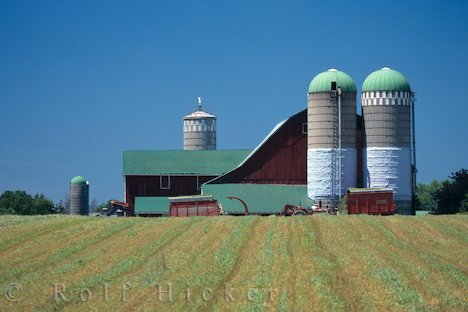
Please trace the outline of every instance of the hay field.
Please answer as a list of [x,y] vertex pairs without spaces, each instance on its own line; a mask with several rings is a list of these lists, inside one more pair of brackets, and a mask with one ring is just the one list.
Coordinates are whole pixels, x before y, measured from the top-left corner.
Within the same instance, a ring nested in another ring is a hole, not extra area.
[[103,311],[155,310],[162,311],[385,311],[468,311],[468,215],[403,217],[355,216],[314,216],[303,217],[255,217],[157,218],[110,218],[58,216],[36,217],[0,216],[0,311],[98,310]]

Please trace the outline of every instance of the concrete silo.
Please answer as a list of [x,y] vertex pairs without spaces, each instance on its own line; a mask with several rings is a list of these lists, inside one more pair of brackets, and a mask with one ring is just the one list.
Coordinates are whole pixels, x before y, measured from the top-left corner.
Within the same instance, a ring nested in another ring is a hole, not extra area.
[[319,74],[311,81],[308,92],[308,133],[307,174],[308,196],[323,205],[336,206],[338,200],[346,191],[349,187],[356,187],[357,179],[356,127],[356,87],[352,78],[346,73],[333,69]]
[[397,71],[385,67],[370,74],[365,80],[362,87],[362,101],[364,128],[363,161],[363,181],[364,187],[379,188],[393,188],[398,214],[414,214],[412,202],[413,193],[412,180],[413,171],[412,160],[412,141],[411,120],[413,104],[413,98],[410,85],[405,77]]
[[203,111],[201,104],[201,98],[198,96],[198,110],[188,115],[183,118],[184,138],[184,150],[216,150],[216,117]]
[[76,176],[71,180],[70,185],[70,204],[69,213],[72,215],[89,215],[89,183],[81,176]]

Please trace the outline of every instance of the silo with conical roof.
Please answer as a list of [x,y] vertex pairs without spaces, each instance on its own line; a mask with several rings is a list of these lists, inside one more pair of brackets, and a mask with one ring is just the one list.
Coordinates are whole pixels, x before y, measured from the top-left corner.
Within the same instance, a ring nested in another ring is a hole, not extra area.
[[184,140],[184,150],[216,150],[216,117],[202,110],[201,99],[202,98],[198,97],[198,110],[188,115],[183,118]]
[[352,78],[345,73],[335,69],[331,69],[318,75],[311,81],[308,91],[308,133],[307,172],[308,196],[324,205],[336,205],[337,201],[346,191],[350,187],[356,187],[357,181],[356,125],[356,87]]
[[412,203],[413,190],[412,183],[413,178],[412,153],[412,142],[411,119],[413,98],[409,82],[400,72],[385,67],[370,74],[363,83],[361,96],[364,126],[363,163],[363,181],[364,187],[375,188],[389,188],[393,189],[398,214],[414,214]]
[[75,176],[70,182],[70,201],[69,214],[74,215],[89,215],[89,184],[87,180],[81,176]]

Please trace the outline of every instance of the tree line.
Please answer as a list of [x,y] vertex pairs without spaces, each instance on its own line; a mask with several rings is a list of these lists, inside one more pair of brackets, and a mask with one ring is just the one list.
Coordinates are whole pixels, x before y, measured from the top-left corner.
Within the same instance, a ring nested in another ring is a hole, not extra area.
[[15,191],[7,191],[3,193],[0,197],[0,215],[9,214],[32,215],[36,215],[53,214],[58,212],[53,202],[42,194],[37,194],[34,196],[29,195],[24,191],[19,190]]
[[439,182],[435,180],[428,184],[418,183],[416,193],[417,194],[416,207],[417,210],[427,210],[434,214],[452,214],[460,212],[468,212],[468,170],[463,168],[458,171],[450,175],[448,180]]
[[[53,214],[68,213],[70,202],[68,192],[65,196],[65,201],[60,201],[59,203],[55,204],[43,194],[37,194],[33,196],[22,190],[18,190],[14,191],[5,191],[0,197],[0,215],[14,214],[19,215],[38,215]],[[90,206],[90,212],[101,212],[104,208],[111,209],[111,201],[109,200],[99,205],[97,203],[96,199],[93,199]]]

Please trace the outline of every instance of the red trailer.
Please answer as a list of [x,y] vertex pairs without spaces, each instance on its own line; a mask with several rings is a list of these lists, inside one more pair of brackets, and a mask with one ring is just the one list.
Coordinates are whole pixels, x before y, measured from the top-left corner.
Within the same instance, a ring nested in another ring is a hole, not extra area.
[[347,212],[349,214],[391,215],[395,213],[395,206],[393,198],[393,189],[375,188],[350,188],[347,193],[344,199],[346,204]]
[[193,196],[185,196],[169,197],[169,216],[174,217],[206,216],[220,216],[220,207],[217,201],[210,195],[195,195]]

